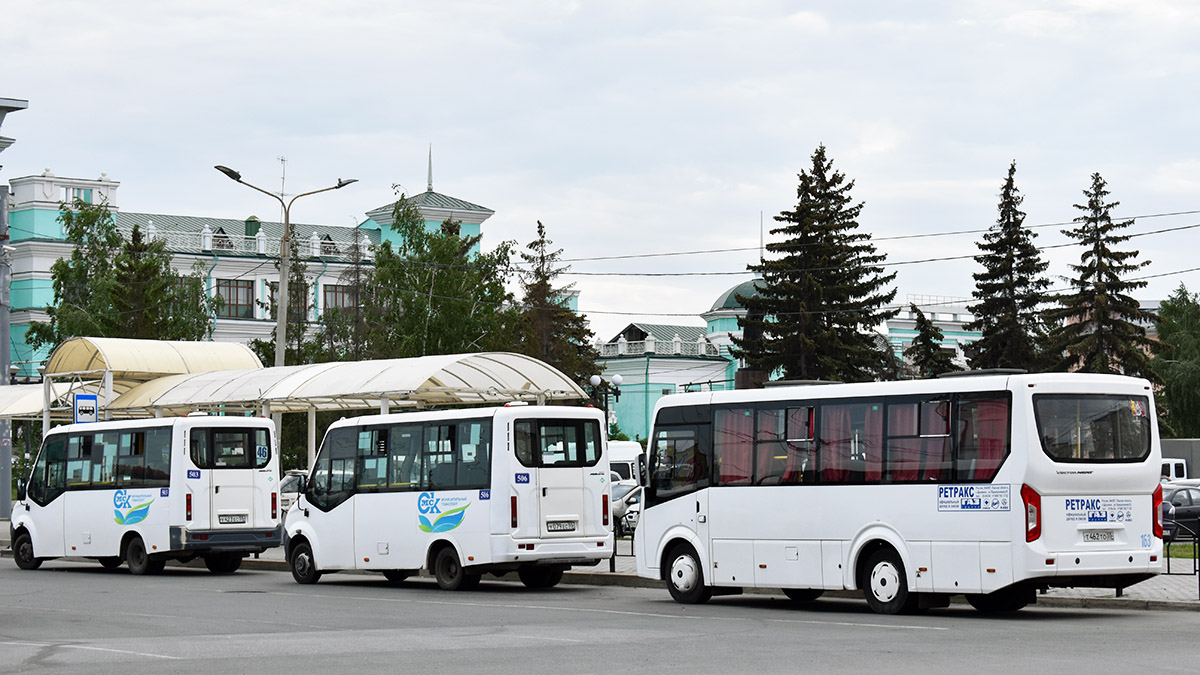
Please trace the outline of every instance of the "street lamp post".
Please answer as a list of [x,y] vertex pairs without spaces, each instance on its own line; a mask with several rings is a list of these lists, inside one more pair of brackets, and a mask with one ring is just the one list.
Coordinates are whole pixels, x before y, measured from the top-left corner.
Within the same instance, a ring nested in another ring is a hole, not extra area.
[[600,404],[605,413],[606,422],[611,428],[614,416],[609,410],[609,396],[611,395],[614,402],[619,401],[620,394],[619,385],[624,381],[620,374],[614,374],[609,382],[604,381],[599,375],[592,375],[589,380],[591,397]]
[[290,239],[291,235],[290,216],[290,207],[298,198],[341,188],[358,181],[355,179],[338,179],[336,185],[295,195],[292,199],[286,202],[281,196],[243,181],[240,173],[226,166],[216,165],[214,168],[233,180],[262,193],[271,196],[281,204],[284,213],[283,232],[280,242],[280,277],[277,288],[276,310],[277,316],[275,347],[275,366],[285,366],[287,313],[288,303],[288,284],[290,272]]

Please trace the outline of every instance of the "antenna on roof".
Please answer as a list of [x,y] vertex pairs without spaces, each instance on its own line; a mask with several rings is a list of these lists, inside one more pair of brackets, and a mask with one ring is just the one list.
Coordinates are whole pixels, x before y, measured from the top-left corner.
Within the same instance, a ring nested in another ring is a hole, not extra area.
[[763,212],[764,211],[760,210],[760,265],[764,260],[764,247]]
[[428,192],[433,192],[432,177],[432,143],[429,144],[428,166],[427,189]]
[[[281,198],[285,198],[290,195],[286,192],[286,168],[287,160],[286,156],[281,155],[276,158],[281,164],[281,189],[279,195]],[[284,208],[281,202],[281,208],[280,221],[284,220]]]

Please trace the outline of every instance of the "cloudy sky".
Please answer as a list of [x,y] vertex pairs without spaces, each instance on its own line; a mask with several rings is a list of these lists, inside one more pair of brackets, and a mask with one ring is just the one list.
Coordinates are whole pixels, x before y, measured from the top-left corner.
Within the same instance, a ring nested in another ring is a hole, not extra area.
[[[359,184],[296,202],[293,222],[350,225],[393,198],[392,186],[425,190],[427,152],[433,147],[434,190],[492,208],[483,245],[532,241],[539,218],[570,263],[583,310],[599,337],[609,338],[630,321],[693,324],[723,290],[749,277],[744,268],[757,259],[761,224],[795,203],[796,177],[822,142],[865,206],[860,221],[897,272],[898,301],[911,295],[970,296],[976,265],[970,260],[911,262],[975,254],[980,232],[995,221],[997,194],[1012,159],[1030,225],[1070,222],[1094,171],[1107,180],[1120,217],[1139,217],[1129,233],[1150,233],[1130,241],[1151,263],[1142,299],[1160,300],[1182,282],[1199,291],[1198,228],[1155,233],[1200,224],[1200,152],[1196,124],[1200,102],[1200,5],[1189,0],[708,2],[559,2],[242,1],[97,3],[8,0],[1,9],[0,97],[28,99],[29,109],[8,116],[0,133],[18,141],[0,157],[0,181],[51,169],[59,176],[94,178],[102,172],[121,183],[116,202],[125,211],[225,217],[279,217],[268,198],[235,184],[212,169],[214,163],[236,167],[249,182],[278,190],[283,155],[291,194],[354,176]],[[1048,249],[1052,274],[1064,275],[1079,249]],[[1065,243],[1060,226],[1038,227],[1040,246]]]

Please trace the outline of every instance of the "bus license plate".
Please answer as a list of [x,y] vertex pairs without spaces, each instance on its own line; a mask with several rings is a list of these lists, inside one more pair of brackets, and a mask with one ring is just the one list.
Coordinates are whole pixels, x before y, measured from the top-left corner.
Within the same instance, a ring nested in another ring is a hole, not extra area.
[[1114,532],[1110,530],[1086,530],[1082,533],[1084,542],[1114,542]]
[[575,531],[576,527],[576,523],[573,521],[548,521],[546,525],[547,527],[547,531],[554,532],[566,532]]
[[245,524],[247,521],[247,516],[243,514],[239,514],[235,515],[218,515],[218,524]]

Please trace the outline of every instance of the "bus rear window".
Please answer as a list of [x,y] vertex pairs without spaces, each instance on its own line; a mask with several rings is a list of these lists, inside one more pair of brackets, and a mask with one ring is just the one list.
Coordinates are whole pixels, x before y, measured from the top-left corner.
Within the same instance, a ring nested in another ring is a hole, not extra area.
[[1088,395],[1036,395],[1034,399],[1035,416],[1043,450],[1052,459],[1059,462],[1135,462],[1144,460],[1150,452],[1150,410],[1148,398],[1139,396]]
[[267,429],[237,428],[226,428],[210,429],[196,428],[191,431],[190,453],[193,463],[200,469],[232,469],[261,468],[267,466],[271,457],[269,435]]
[[599,461],[601,449],[600,425],[593,420],[541,419],[517,421],[515,425],[515,453],[521,464],[527,467],[593,467]]

